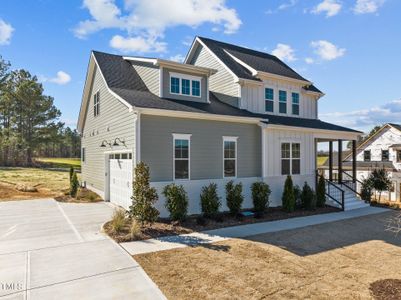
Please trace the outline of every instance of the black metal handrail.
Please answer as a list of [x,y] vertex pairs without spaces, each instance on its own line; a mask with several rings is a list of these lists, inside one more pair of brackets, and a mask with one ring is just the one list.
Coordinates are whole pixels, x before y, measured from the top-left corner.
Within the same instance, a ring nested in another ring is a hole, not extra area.
[[362,182],[357,179],[358,178],[353,178],[351,175],[344,171],[341,172],[347,176],[350,179],[346,180],[343,179],[341,183],[347,188],[358,195],[360,197],[361,197],[361,193],[358,190],[357,186],[358,182],[362,187]]
[[332,182],[326,179],[325,180],[325,190],[326,196],[327,196],[332,200],[340,205],[342,210],[344,210],[345,206],[344,199],[344,190],[339,187]]

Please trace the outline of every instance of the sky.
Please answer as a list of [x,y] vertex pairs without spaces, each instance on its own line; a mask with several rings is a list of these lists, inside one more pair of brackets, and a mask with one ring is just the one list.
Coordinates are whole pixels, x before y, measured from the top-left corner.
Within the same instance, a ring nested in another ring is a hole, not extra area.
[[77,121],[88,62],[91,49],[117,54],[159,57],[180,61],[184,58],[194,37],[198,35],[274,54],[280,58],[324,92],[325,96],[319,100],[319,119],[361,130],[367,131],[376,125],[388,122],[401,123],[401,0],[266,0],[262,1],[224,0],[74,0],[65,1],[45,0],[0,0],[0,54],[5,60],[10,61],[14,69],[24,68],[35,74],[44,85],[45,94],[55,97],[55,103],[62,113],[61,120],[69,126],[75,127]]

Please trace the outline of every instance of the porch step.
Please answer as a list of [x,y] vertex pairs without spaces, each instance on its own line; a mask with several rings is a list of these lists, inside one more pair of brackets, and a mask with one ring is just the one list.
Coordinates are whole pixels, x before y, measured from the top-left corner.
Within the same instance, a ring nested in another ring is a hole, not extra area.
[[[342,185],[338,184],[334,184],[337,186],[343,190],[344,190],[344,209],[347,210],[351,210],[370,206],[370,205],[359,199],[356,194],[347,188]],[[329,204],[336,207],[342,207],[337,203],[328,199],[327,203],[331,203]]]

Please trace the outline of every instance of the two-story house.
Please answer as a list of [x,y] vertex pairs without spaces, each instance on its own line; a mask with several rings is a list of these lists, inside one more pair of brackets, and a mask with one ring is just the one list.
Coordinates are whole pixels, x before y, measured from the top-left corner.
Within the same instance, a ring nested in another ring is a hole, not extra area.
[[314,188],[316,167],[316,145],[318,141],[357,140],[360,132],[318,120],[318,101],[324,94],[308,80],[304,78],[276,57],[265,53],[196,36],[183,64],[157,58],[149,58],[113,55],[94,51],[90,57],[78,123],[78,128],[82,137],[82,180],[85,185],[99,194],[105,199],[127,208],[131,203],[133,169],[140,160],[150,166],[152,186],[157,188],[160,197],[157,207],[163,216],[167,215],[161,190],[166,185],[173,182],[184,185],[190,199],[189,214],[200,213],[199,195],[202,187],[212,182],[217,183],[221,198],[225,198],[224,185],[230,180],[242,182],[245,199],[244,207],[252,207],[250,186],[253,182],[262,180],[268,183],[272,191],[271,206],[281,205],[281,195],[286,174],[292,175],[295,183],[301,185],[306,181]]

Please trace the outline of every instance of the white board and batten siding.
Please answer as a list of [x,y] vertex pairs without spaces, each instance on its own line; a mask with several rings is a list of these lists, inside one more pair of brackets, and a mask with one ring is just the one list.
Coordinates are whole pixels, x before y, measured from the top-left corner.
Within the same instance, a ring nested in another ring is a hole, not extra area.
[[[311,96],[306,94],[299,85],[288,84],[278,81],[265,80],[262,85],[246,84],[241,86],[241,108],[256,113],[266,113],[265,106],[265,88],[272,88],[274,92],[274,113],[268,112],[270,114],[313,119],[317,119],[317,101]],[[287,91],[287,114],[279,114],[279,90]],[[299,115],[292,115],[292,92],[299,93]]]
[[[93,190],[103,197],[105,196],[106,179],[108,171],[108,157],[105,152],[116,151],[128,151],[132,152],[132,156],[135,157],[135,121],[136,117],[134,113],[129,111],[129,108],[111,94],[108,90],[98,68],[96,68],[90,93],[90,98],[88,102],[88,108],[82,134],[82,147],[85,148],[85,162],[82,162],[82,181],[88,188]],[[100,93],[100,114],[94,117],[94,106],[93,96],[98,90]],[[117,137],[125,141],[125,145],[115,146],[100,147],[102,141],[114,142]]]

